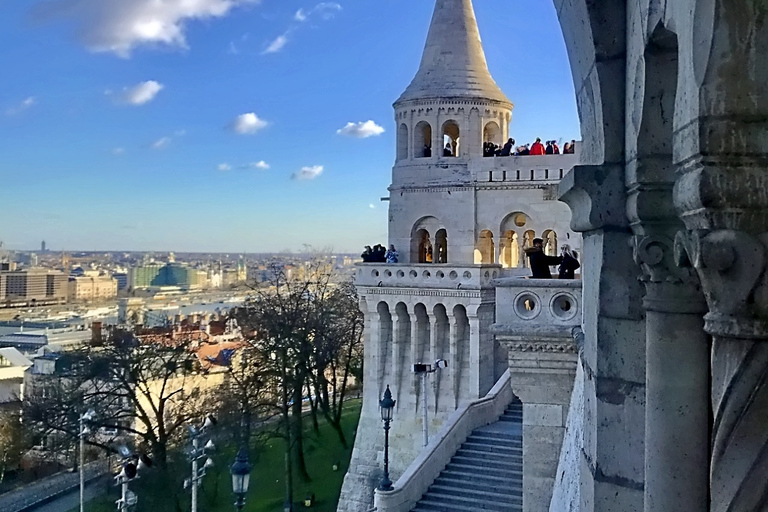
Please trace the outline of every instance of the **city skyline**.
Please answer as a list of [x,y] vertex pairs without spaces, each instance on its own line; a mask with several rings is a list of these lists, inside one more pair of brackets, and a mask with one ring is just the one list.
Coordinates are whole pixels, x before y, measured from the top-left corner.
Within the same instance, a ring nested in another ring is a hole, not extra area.
[[[31,6],[0,5],[0,27],[7,43],[0,62],[8,72],[0,98],[0,216],[14,220],[0,229],[0,238],[10,250],[34,249],[45,239],[50,251],[120,250],[166,252],[264,253],[301,250],[304,243],[342,253],[357,253],[365,245],[387,242],[387,193],[395,151],[392,103],[407,86],[417,69],[433,2],[264,2],[206,0],[191,13],[171,2],[153,12],[146,1],[134,0],[131,9],[114,10],[91,0],[60,0]],[[527,0],[514,4],[501,0],[488,0],[475,5],[491,73],[516,106],[510,131],[520,144],[537,138],[580,138],[570,67],[552,3]]]

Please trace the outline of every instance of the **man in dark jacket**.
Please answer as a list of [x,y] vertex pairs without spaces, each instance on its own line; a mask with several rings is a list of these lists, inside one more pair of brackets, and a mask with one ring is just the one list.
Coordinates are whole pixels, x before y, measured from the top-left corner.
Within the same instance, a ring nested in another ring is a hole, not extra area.
[[558,265],[563,261],[562,257],[547,256],[543,251],[543,240],[539,238],[533,239],[533,247],[527,248],[525,251],[528,258],[533,278],[540,279],[552,279],[550,268],[551,265]]

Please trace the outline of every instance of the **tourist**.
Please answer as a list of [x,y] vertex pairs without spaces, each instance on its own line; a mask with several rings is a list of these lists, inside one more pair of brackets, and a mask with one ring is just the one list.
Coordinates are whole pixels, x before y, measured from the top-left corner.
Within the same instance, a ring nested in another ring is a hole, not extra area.
[[530,148],[529,154],[538,156],[545,155],[545,148],[541,141],[541,139],[537,137],[536,141],[535,142]]
[[363,262],[371,262],[372,260],[373,252],[371,246],[365,246],[364,251],[361,255]]
[[571,152],[571,147],[570,143],[566,142],[563,149],[563,154],[570,154]]
[[563,244],[561,253],[563,260],[559,268],[559,279],[575,279],[575,270],[581,267],[576,256],[568,244]]
[[425,144],[423,148],[423,157],[429,158],[430,156],[431,158],[431,148],[429,145]]
[[543,240],[537,237],[533,241],[533,246],[524,250],[529,260],[529,265],[531,269],[533,278],[538,279],[551,279],[552,277],[550,269],[550,265],[558,265],[562,263],[564,257],[547,256],[543,250]]
[[553,154],[560,154],[560,150],[558,145],[557,142],[553,140],[552,142],[553,150]]
[[529,146],[527,143],[526,145],[519,147],[517,153],[518,156],[525,156],[530,155],[530,151]]
[[446,143],[444,150],[444,157],[450,157],[454,156],[452,150],[451,145],[450,143]]
[[567,153],[564,148],[564,154],[573,154],[575,153],[575,149],[576,141],[574,140],[572,140],[570,144],[566,143],[566,146],[568,149]]
[[509,156],[512,154],[512,150],[516,141],[512,138],[509,138],[507,142],[506,142],[501,150],[500,155],[501,156]]
[[389,249],[386,251],[385,256],[386,263],[390,264],[394,264],[398,263],[399,255],[395,248],[394,244],[390,244]]
[[425,261],[427,263],[432,263],[433,261],[433,256],[432,247],[430,246],[426,248]]
[[546,144],[545,150],[545,154],[550,155],[554,154],[553,141],[547,141]]

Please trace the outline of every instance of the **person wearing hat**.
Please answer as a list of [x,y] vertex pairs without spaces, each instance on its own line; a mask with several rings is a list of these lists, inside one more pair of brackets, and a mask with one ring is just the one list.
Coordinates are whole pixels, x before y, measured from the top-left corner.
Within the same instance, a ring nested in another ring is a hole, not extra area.
[[529,264],[532,274],[532,278],[539,279],[552,279],[550,268],[551,265],[560,265],[563,261],[563,256],[549,256],[544,253],[543,248],[543,241],[540,237],[533,240],[533,246],[524,250],[529,260]]

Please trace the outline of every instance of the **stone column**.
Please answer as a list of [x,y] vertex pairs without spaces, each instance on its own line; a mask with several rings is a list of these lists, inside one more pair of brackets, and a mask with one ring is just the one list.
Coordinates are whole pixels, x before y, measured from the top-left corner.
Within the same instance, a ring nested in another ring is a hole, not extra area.
[[501,342],[509,351],[509,366],[511,374],[511,388],[523,403],[523,512],[548,512],[557,473],[560,452],[562,447],[568,410],[576,372],[577,350],[568,334],[564,337],[538,336],[498,336]]
[[476,312],[468,311],[470,352],[469,371],[470,373],[468,381],[469,395],[472,399],[479,398],[480,394],[481,377],[480,372],[483,370],[479,367],[481,363],[480,322],[476,314]]
[[674,264],[672,240],[664,237],[638,236],[636,240],[635,256],[645,271],[643,278],[647,292],[644,302],[646,313],[646,399],[645,438],[645,512],[666,512],[672,510],[706,510],[708,498],[709,418],[709,338],[704,329],[703,317],[706,307],[697,278],[687,269],[679,269]]
[[593,512],[637,512],[643,509],[644,466],[645,370],[645,326],[641,301],[643,290],[637,278],[639,271],[632,263],[631,234],[626,216],[626,200],[623,164],[596,166],[576,166],[560,183],[560,199],[570,206],[572,213],[571,230],[583,233],[583,260],[582,264],[584,345],[580,360],[584,375],[584,420],[578,493],[580,502],[579,510]]
[[452,309],[449,313],[450,356],[448,369],[450,377],[451,395],[454,401],[454,408],[458,408],[460,393],[460,383],[458,379],[459,373],[458,365],[460,364],[458,340],[458,324],[457,320],[453,315]]

